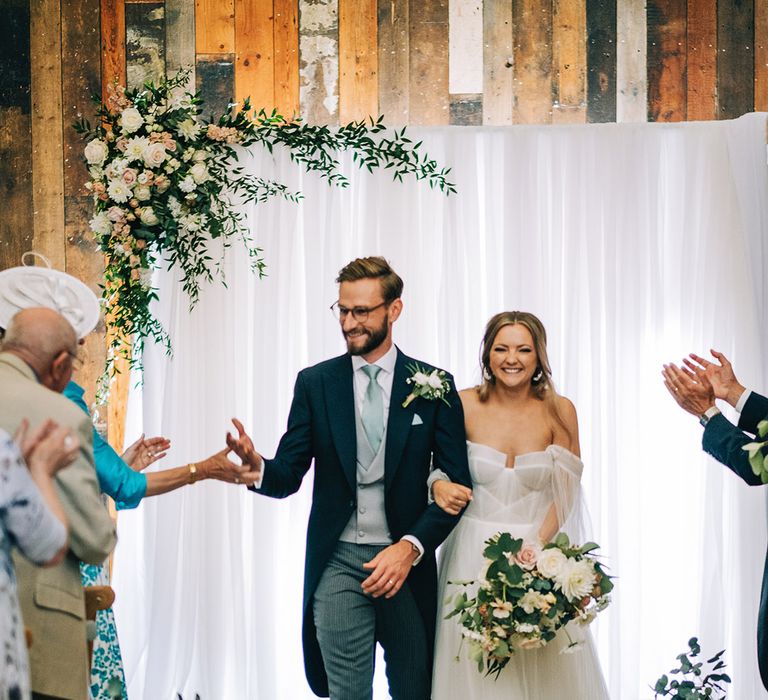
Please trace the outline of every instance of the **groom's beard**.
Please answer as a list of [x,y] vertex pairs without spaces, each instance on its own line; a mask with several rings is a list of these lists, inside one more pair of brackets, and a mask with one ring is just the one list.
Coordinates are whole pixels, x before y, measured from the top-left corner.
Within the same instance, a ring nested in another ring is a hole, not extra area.
[[[343,332],[348,351],[350,355],[364,355],[370,353],[378,347],[385,341],[388,331],[388,319],[385,317],[382,324],[379,328],[371,329],[364,328],[356,329],[352,332]],[[358,342],[365,337],[364,343]]]

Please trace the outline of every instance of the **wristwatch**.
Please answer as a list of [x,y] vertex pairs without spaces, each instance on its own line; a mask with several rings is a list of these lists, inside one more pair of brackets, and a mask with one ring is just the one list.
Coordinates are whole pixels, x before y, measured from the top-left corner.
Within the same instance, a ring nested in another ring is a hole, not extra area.
[[699,422],[704,428],[712,418],[716,415],[720,414],[721,412],[717,407],[713,406],[708,409],[699,417]]

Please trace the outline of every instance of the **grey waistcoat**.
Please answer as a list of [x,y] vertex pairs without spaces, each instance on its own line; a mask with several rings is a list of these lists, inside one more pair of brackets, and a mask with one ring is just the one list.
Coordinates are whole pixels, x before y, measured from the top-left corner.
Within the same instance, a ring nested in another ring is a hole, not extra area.
[[360,544],[391,544],[392,541],[388,527],[385,510],[384,489],[386,428],[378,451],[375,455],[365,432],[359,412],[355,410],[357,454],[356,465],[357,487],[357,506],[340,537],[341,541]]

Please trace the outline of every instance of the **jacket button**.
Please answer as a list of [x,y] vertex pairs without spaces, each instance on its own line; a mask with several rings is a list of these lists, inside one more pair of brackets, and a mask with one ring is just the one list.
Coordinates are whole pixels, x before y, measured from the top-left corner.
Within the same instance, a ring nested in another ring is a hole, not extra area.
[[354,508],[355,504],[355,502],[354,500],[350,500],[349,502],[349,506],[353,508]]

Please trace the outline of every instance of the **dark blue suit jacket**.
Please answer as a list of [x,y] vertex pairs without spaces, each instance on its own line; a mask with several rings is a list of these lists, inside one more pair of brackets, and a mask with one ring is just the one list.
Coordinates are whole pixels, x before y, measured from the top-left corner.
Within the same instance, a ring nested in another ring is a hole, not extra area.
[[[303,598],[303,641],[305,669],[309,685],[317,695],[328,696],[328,683],[316,635],[312,609],[313,596],[320,578],[344,528],[356,507],[356,433],[353,370],[350,356],[346,354],[301,371],[297,377],[287,430],[281,439],[274,460],[265,460],[264,479],[258,492],[281,499],[296,492],[314,459],[315,464],[313,499],[308,525]],[[450,516],[434,504],[428,505],[426,484],[432,462],[446,473],[453,482],[471,486],[467,457],[463,410],[451,378],[451,390],[446,397],[451,407],[438,400],[415,399],[406,409],[401,405],[410,392],[406,365],[414,361],[398,351],[394,372],[387,430],[385,464],[385,505],[388,524],[394,542],[407,534],[417,537],[425,549],[424,557],[406,579],[422,615],[431,650],[434,637],[437,609],[437,581],[434,551],[457,523],[459,516]],[[414,414],[418,414],[422,422],[413,426]]]
[[[703,447],[705,451],[727,466],[750,485],[762,485],[762,481],[753,472],[748,460],[748,453],[741,447],[754,440],[742,431],[756,434],[757,424],[762,420],[768,418],[768,399],[753,392],[747,401],[740,416],[738,428],[721,415],[717,415],[708,422],[703,435]],[[765,564],[759,612],[757,641],[759,668],[763,684],[768,690],[768,553]]]

